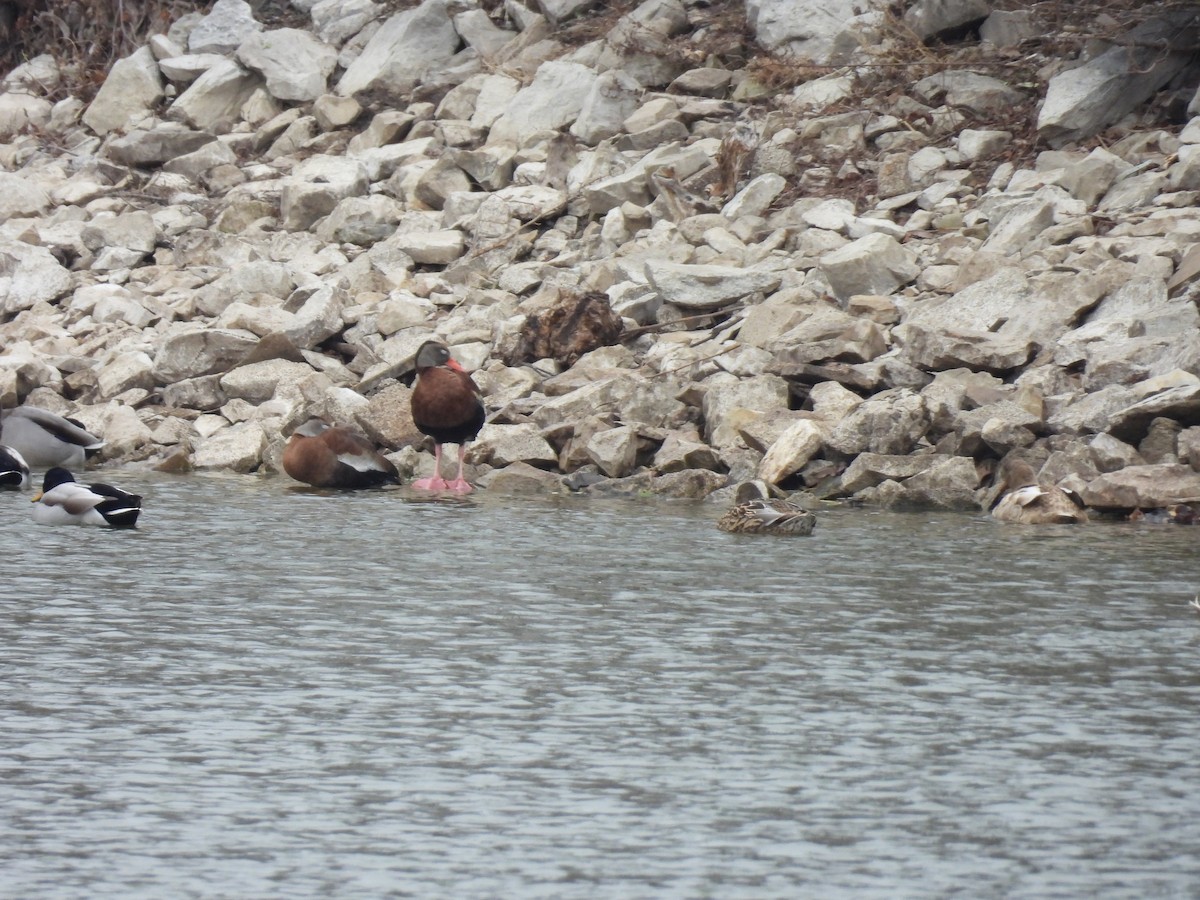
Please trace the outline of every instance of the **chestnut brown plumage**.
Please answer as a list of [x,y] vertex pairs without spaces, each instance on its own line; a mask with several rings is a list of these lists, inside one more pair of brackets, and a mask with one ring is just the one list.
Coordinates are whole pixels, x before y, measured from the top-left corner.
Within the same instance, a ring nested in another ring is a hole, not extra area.
[[[473,489],[464,476],[464,462],[467,442],[474,439],[484,424],[485,414],[478,387],[460,364],[453,360],[447,346],[435,341],[427,341],[419,349],[416,356],[417,381],[411,397],[411,408],[414,423],[419,430],[433,439],[435,447],[435,474],[430,478],[420,479],[412,483],[413,488],[427,490],[445,490],[466,494]],[[441,457],[443,443],[459,444],[457,477],[448,483],[441,475]]]
[[321,419],[314,417],[295,430],[285,448],[282,463],[285,472],[294,479],[316,487],[344,489],[368,488],[390,483],[398,484],[400,480],[395,466],[379,452],[366,437],[349,428],[330,425]]

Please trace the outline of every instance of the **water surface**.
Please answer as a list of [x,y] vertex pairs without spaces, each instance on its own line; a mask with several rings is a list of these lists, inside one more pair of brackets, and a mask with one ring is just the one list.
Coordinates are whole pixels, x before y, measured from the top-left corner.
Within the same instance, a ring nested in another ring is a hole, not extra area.
[[713,528],[718,508],[687,503],[474,497],[462,502],[415,502],[406,490],[337,495],[295,489],[283,478],[164,476],[119,469],[104,476],[147,497],[142,526],[134,532],[32,526],[27,495],[0,494],[5,579],[0,584],[0,865],[6,897],[950,897],[1196,896],[1200,891],[1200,719],[1196,712],[1200,528],[1112,524],[1023,530],[971,514],[825,509],[811,539],[726,536]]

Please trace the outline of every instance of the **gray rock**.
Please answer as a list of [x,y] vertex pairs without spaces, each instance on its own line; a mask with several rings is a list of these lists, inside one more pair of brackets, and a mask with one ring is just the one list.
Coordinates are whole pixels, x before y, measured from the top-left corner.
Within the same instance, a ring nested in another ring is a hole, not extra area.
[[620,478],[631,474],[637,462],[638,453],[641,448],[641,439],[636,428],[631,426],[620,426],[595,433],[585,444],[585,451],[593,463],[609,478]]
[[620,133],[624,122],[638,107],[642,87],[634,78],[618,70],[611,70],[600,74],[591,84],[581,103],[578,115],[568,131],[586,144],[593,145]]
[[665,301],[686,309],[712,309],[756,293],[768,293],[775,290],[781,282],[781,276],[777,272],[746,270],[735,267],[712,265],[689,265],[655,260],[647,260],[645,267],[645,277]]
[[337,85],[336,93],[347,96],[377,87],[384,87],[401,94],[412,89],[426,72],[450,59],[456,51],[459,39],[450,17],[446,0],[425,0],[419,6],[395,14],[384,23],[367,42],[360,54],[347,68]]
[[281,224],[289,230],[298,231],[306,229],[322,217],[332,212],[340,201],[348,197],[365,195],[369,184],[363,164],[351,159],[317,156],[299,163],[283,184],[280,199]]
[[914,253],[891,237],[883,234],[870,234],[822,256],[819,263],[819,269],[836,297],[845,303],[854,294],[888,294],[915,279],[919,271]]
[[1156,17],[1140,24],[1125,35],[1119,44],[1091,59],[1079,67],[1062,71],[1051,78],[1038,116],[1037,127],[1039,137],[1055,148],[1085,138],[1116,122],[1155,93],[1188,63],[1190,47],[1172,48],[1172,39],[1179,35],[1185,22],[1166,17]]
[[315,100],[325,93],[327,81],[337,63],[337,53],[332,47],[305,31],[285,28],[268,31],[260,31],[253,34],[237,47],[237,59],[246,67],[261,74],[271,95],[281,100],[305,102]]
[[803,419],[796,422],[781,434],[779,438],[768,449],[759,467],[758,477],[769,484],[776,484],[785,478],[801,470],[822,448],[824,440],[824,430],[818,422]]
[[1082,500],[1092,508],[1128,510],[1135,508],[1149,509],[1163,507],[1179,502],[1200,502],[1200,474],[1189,466],[1180,464],[1130,466],[1114,472],[1106,473],[1089,482],[1081,492]]
[[149,48],[144,46],[129,56],[119,60],[114,64],[96,96],[83,115],[83,122],[101,137],[112,131],[123,129],[136,120],[149,114],[164,96],[163,83],[158,64]]
[[326,43],[335,47],[341,45],[357,34],[383,11],[383,5],[367,0],[320,0],[311,7],[310,14],[318,37]]
[[552,472],[537,468],[525,462],[517,462],[503,468],[490,471],[475,479],[476,484],[491,494],[502,496],[522,496],[541,495],[563,491],[562,477]]
[[542,435],[540,429],[531,423],[511,425],[491,424],[485,425],[472,445],[472,458],[477,462],[485,462],[497,466],[506,466],[520,462],[545,468],[554,466],[557,462],[557,454]]
[[903,21],[920,40],[926,40],[942,33],[985,20],[991,12],[991,4],[986,0],[917,0],[904,14]]
[[192,455],[192,465],[198,469],[212,469],[242,473],[251,472],[261,464],[264,452],[268,445],[268,438],[262,424],[250,421],[226,428],[201,441]]
[[216,64],[197,78],[172,104],[169,110],[170,116],[201,130],[222,131],[240,119],[243,106],[262,83],[260,76],[245,69],[232,60],[225,60]]
[[128,134],[109,138],[104,145],[104,153],[112,160],[120,164],[135,167],[153,167],[195,151],[214,141],[212,134],[202,131],[198,131],[176,123],[156,123],[149,131],[134,131]]
[[201,324],[184,324],[170,330],[160,344],[154,358],[155,377],[158,384],[166,385],[228,370],[257,344],[258,337],[249,332],[208,328]]
[[188,37],[188,50],[192,53],[207,53],[226,54],[234,52],[243,41],[252,34],[262,29],[262,25],[255,20],[252,7],[243,0],[217,0],[208,14],[201,19],[190,31]]
[[571,124],[576,120],[599,77],[594,70],[581,64],[567,61],[552,61],[540,66],[532,82],[520,91],[510,100],[501,116],[494,121],[488,141],[492,143],[508,141],[520,146],[533,133],[560,129]]
[[741,441],[740,430],[748,412],[759,414],[777,414],[788,409],[788,384],[783,378],[771,375],[762,375],[744,379],[722,376],[730,380],[711,383],[703,397],[702,406],[705,426],[704,439],[713,447],[719,450],[739,445]]
[[18,241],[0,240],[0,311],[6,316],[11,316],[40,302],[49,302],[63,295],[71,286],[71,275],[47,249]]
[[954,456],[938,458],[927,468],[903,482],[905,503],[920,507],[965,510],[978,509],[977,490],[981,478],[973,460],[968,457]]
[[825,440],[826,446],[846,456],[854,456],[865,451],[883,454],[900,454],[912,452],[929,427],[929,414],[920,395],[911,390],[902,388],[886,391],[865,400],[834,427]]
[[262,403],[274,397],[280,385],[294,383],[312,374],[312,368],[307,364],[278,359],[271,359],[234,368],[220,378],[220,387],[229,399],[243,399],[255,404]]
[[746,0],[746,21],[753,32],[758,43],[768,50],[810,61],[818,65],[835,65],[846,61],[842,49],[845,45],[845,36],[860,13],[859,4],[845,0]]

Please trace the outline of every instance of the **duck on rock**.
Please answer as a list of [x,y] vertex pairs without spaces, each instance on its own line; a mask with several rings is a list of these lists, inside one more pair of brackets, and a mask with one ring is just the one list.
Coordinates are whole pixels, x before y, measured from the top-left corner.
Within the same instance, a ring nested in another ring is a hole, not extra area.
[[[447,346],[437,341],[427,341],[419,349],[416,356],[417,381],[411,397],[411,410],[414,423],[419,430],[434,440],[435,466],[434,476],[413,481],[412,488],[423,490],[469,493],[473,489],[464,476],[465,444],[476,437],[486,420],[479,388],[461,365],[453,359]],[[459,445],[457,474],[454,480],[447,482],[441,475],[442,446],[445,442]]]
[[1020,524],[1066,524],[1085,523],[1089,521],[1082,499],[1072,491],[1068,491],[1056,486],[1039,484],[1032,466],[1026,461],[1010,457],[1001,467],[1001,484],[1005,491],[991,511],[991,515],[999,521]]
[[282,464],[284,471],[293,479],[320,488],[353,489],[374,487],[386,484],[400,484],[400,479],[396,467],[363,435],[348,427],[331,425],[314,416],[294,431],[283,453]]
[[77,483],[69,471],[61,467],[53,467],[44,474],[42,489],[31,499],[34,504],[33,518],[36,523],[48,525],[89,525],[119,528],[130,528],[135,526],[141,511],[142,498],[104,483],[86,485]]
[[9,411],[0,423],[0,443],[18,452],[29,466],[39,469],[61,466],[72,468],[82,468],[87,460],[104,446],[104,441],[86,430],[79,422],[39,408],[26,406]]
[[737,490],[734,505],[718,520],[717,527],[724,532],[751,534],[775,534],[801,536],[811,535],[816,525],[816,516],[810,511],[799,505],[787,500],[765,498],[755,482],[744,482]]

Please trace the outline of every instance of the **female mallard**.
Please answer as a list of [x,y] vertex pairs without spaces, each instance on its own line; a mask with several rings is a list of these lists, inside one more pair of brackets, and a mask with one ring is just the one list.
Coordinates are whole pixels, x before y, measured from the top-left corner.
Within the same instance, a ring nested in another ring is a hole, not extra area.
[[30,472],[27,464],[19,452],[9,447],[0,445],[0,489],[24,489],[30,485]]
[[373,446],[365,436],[347,427],[330,425],[321,419],[314,416],[294,431],[283,453],[282,464],[284,471],[295,480],[320,488],[351,489],[373,487],[389,483],[400,484],[397,468]]
[[734,505],[718,520],[717,527],[722,531],[734,533],[756,534],[811,535],[815,527],[816,517],[813,513],[796,504],[786,500],[764,498],[758,487],[752,482],[745,482],[738,488]]
[[39,469],[61,466],[72,468],[82,468],[87,458],[95,454],[104,444],[103,440],[87,431],[80,423],[36,407],[19,407],[6,414],[0,424],[0,442],[19,453],[30,467]]
[[[480,396],[480,389],[459,363],[452,359],[449,349],[437,341],[427,341],[419,348],[416,357],[417,380],[411,398],[411,410],[414,423],[419,430],[434,439],[435,471],[433,477],[416,480],[411,485],[416,489],[467,493],[473,489],[464,476],[465,444],[476,437],[485,422],[485,411]],[[443,443],[459,444],[457,476],[449,483],[441,477],[441,457]]]
[[42,488],[31,500],[35,505],[33,516],[35,523],[49,525],[91,525],[118,528],[134,527],[141,510],[142,498],[103,483],[85,485],[77,483],[69,471],[61,467],[53,467],[45,473]]
[[1011,459],[1001,466],[1001,483],[1005,492],[990,512],[993,517],[1001,521],[1020,524],[1061,524],[1088,523],[1088,517],[1081,498],[1075,493],[1055,486],[1038,484],[1033,468],[1025,460]]

